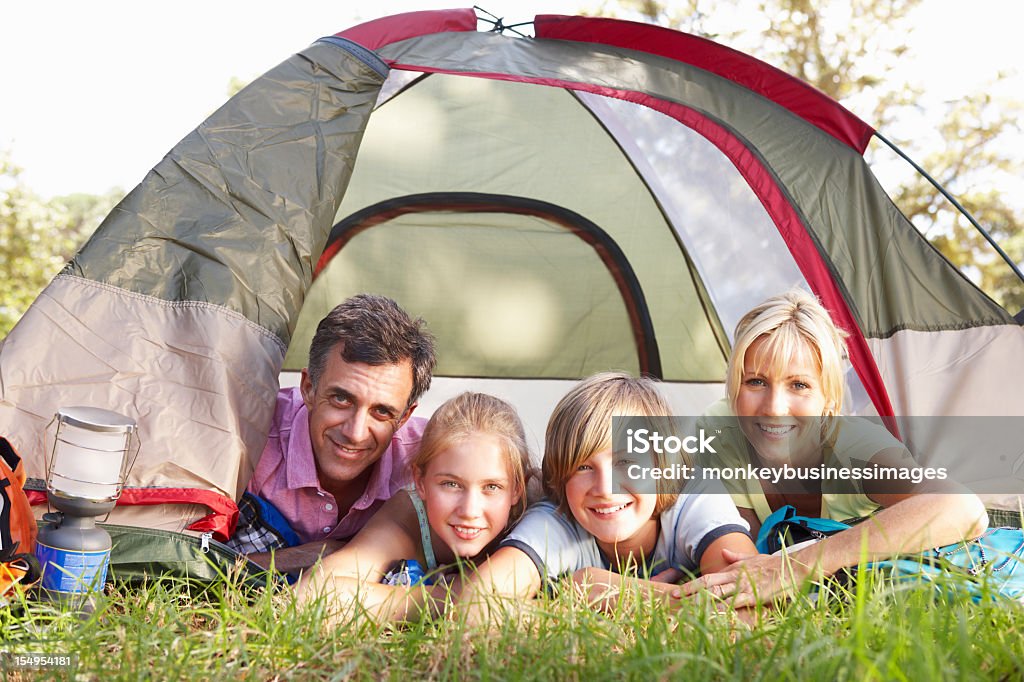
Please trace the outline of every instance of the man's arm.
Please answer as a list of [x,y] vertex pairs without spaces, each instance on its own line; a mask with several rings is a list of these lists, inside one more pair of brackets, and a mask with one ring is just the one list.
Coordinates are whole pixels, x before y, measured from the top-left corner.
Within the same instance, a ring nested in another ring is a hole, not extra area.
[[287,573],[295,573],[310,568],[322,557],[332,554],[345,546],[346,541],[329,539],[322,541],[316,541],[293,547],[282,548],[265,552],[246,555],[248,559],[268,570],[272,564],[276,571]]
[[416,558],[419,553],[419,527],[415,509],[406,495],[400,494],[387,502],[361,531],[342,549],[324,558],[313,570],[306,573],[295,589],[300,601],[308,601],[324,596],[333,607],[332,619],[338,619],[354,606],[378,620],[405,620],[415,616],[426,605],[436,612],[442,608],[448,592],[446,585],[430,587],[385,585],[380,582],[387,569],[399,560]]
[[391,621],[406,621],[416,618],[425,608],[432,615],[438,615],[444,612],[450,590],[449,586],[443,582],[433,585],[399,586],[363,580],[352,576],[319,571],[306,575],[297,587],[297,597],[302,603],[324,597],[335,606],[329,612],[329,622],[335,625],[345,622],[345,618],[366,614],[378,622]]

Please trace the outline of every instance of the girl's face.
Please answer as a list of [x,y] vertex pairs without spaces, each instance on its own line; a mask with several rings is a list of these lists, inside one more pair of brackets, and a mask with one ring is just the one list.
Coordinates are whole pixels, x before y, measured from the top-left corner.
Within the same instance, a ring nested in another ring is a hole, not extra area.
[[[653,551],[653,544],[647,541],[656,539],[657,523],[653,517],[658,496],[651,494],[637,494],[625,488],[613,484],[612,477],[614,466],[612,449],[608,448],[596,453],[578,467],[566,482],[565,489],[566,502],[571,512],[579,524],[594,537],[605,554],[611,556],[615,553],[616,546],[623,543],[631,545],[638,542],[648,551]],[[626,475],[620,471],[621,478]]]
[[743,431],[763,462],[770,464],[809,464],[821,459],[821,417],[826,413],[827,401],[821,387],[821,372],[816,356],[807,344],[801,344],[792,356],[780,364],[760,351],[767,337],[758,337],[745,352],[743,372],[736,400],[736,409]]
[[424,503],[429,524],[435,535],[449,547],[456,557],[469,558],[477,556],[506,528],[512,507],[518,502],[521,493],[515,486],[501,443],[495,435],[482,433],[473,433],[438,453],[427,465],[422,476],[415,476],[416,488]]

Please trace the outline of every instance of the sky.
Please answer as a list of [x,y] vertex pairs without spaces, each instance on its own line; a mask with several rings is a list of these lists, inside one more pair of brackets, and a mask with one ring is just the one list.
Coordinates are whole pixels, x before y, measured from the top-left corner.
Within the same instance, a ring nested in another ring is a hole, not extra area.
[[[45,197],[78,192],[100,194],[116,186],[129,191],[162,156],[225,101],[232,77],[248,82],[322,36],[332,34],[363,21],[405,11],[451,6],[458,3],[429,4],[423,0],[375,0],[371,3],[355,3],[344,0],[293,0],[284,3],[261,0],[182,0],[172,3],[141,3],[116,0],[31,2],[20,0],[4,8],[0,37],[0,81],[3,85],[3,100],[0,104],[0,151],[9,150],[13,162],[23,169],[21,179],[32,190]],[[961,97],[1002,70],[1017,70],[1018,78],[1006,87],[1024,96],[1024,57],[1014,20],[1018,0],[977,0],[968,6],[958,0],[924,0],[924,10],[907,40],[916,57],[907,64],[924,81],[932,102]],[[599,4],[585,0],[480,0],[481,6],[509,22],[530,20],[536,13],[567,13]],[[1024,150],[1024,132],[1012,142]]]

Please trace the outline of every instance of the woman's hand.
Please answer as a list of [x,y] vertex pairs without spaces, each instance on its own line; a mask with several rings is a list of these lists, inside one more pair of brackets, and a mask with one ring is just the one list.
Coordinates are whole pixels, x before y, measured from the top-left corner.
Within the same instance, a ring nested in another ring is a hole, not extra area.
[[721,556],[730,563],[724,570],[704,575],[679,587],[679,597],[691,597],[703,592],[727,601],[736,609],[772,601],[779,597],[788,597],[797,592],[808,579],[817,574],[814,563],[806,563],[797,555],[768,555],[753,553],[742,553],[724,549]]

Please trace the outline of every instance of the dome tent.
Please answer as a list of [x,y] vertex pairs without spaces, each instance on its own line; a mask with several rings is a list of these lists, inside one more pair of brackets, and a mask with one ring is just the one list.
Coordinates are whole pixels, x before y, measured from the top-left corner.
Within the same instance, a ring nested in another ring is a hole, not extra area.
[[112,212],[81,251],[40,296],[0,348],[0,428],[24,456],[30,476],[43,477],[44,428],[61,405],[97,405],[137,419],[143,445],[115,519],[133,525],[228,534],[239,496],[263,448],[281,370],[302,368],[314,324],[338,301],[361,290],[387,294],[427,321],[438,338],[440,385],[472,380],[530,409],[538,392],[611,367],[664,378],[681,410],[695,414],[720,395],[732,328],[743,311],[768,296],[801,282],[819,296],[851,338],[851,404],[884,415],[1021,415],[1024,408],[1019,392],[1024,333],[1012,317],[964,278],[920,236],[882,190],[861,156],[874,130],[802,82],[747,56],[706,40],[658,27],[608,19],[539,15],[533,40],[479,31],[472,10],[443,10],[386,17],[322,39],[253,82],[180,142]]

